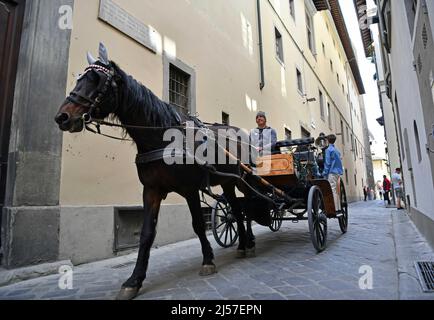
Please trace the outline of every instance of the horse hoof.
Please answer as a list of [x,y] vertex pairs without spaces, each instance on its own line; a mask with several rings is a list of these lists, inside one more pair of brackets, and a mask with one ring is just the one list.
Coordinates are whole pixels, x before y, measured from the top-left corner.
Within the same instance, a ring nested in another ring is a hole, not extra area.
[[252,258],[256,257],[255,247],[254,247],[250,249],[246,249],[246,250],[245,254],[246,258]]
[[121,289],[116,298],[116,300],[126,301],[134,299],[137,295],[139,291],[139,288],[130,288],[126,287]]
[[236,257],[236,258],[241,259],[246,258],[246,250],[237,250]]
[[215,265],[204,265],[199,273],[200,276],[209,276],[213,274],[217,273],[217,269]]

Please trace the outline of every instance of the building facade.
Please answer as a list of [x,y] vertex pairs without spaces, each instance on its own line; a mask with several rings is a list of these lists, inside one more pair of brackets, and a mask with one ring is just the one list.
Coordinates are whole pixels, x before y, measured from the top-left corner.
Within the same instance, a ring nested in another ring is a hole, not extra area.
[[[111,59],[164,100],[176,104],[181,111],[197,114],[205,122],[221,122],[247,129],[254,127],[256,111],[263,110],[268,114],[269,125],[276,129],[280,140],[290,137],[318,136],[320,132],[337,134],[344,161],[347,191],[351,202],[362,199],[364,185],[368,178],[366,171],[366,123],[361,96],[364,90],[351,41],[337,0],[250,1],[244,0],[227,2],[195,0],[173,1],[65,0],[36,0],[32,1],[10,1],[23,12],[18,19],[24,27],[19,34],[21,46],[16,52],[15,89],[10,91],[14,101],[8,105],[11,112],[12,126],[9,132],[8,162],[6,179],[5,198],[2,220],[3,263],[7,268],[69,258],[76,264],[111,257],[133,248],[137,242],[136,234],[140,225],[141,188],[134,163],[136,151],[134,146],[87,133],[74,135],[60,133],[52,120],[66,94],[74,87],[77,77],[87,65],[86,54],[90,50],[95,56],[100,40],[107,46]],[[190,216],[185,200],[171,194],[161,208],[156,246],[194,237]],[[179,87],[170,85],[180,82],[185,100],[177,100]],[[103,129],[106,134],[121,135],[117,130]]]
[[[394,137],[388,140],[388,148],[395,164],[399,162],[403,170],[403,174],[407,206],[414,222],[427,239],[434,245],[434,155],[432,147],[434,143],[433,132],[434,117],[433,94],[433,34],[432,27],[434,16],[434,5],[432,1],[416,0],[401,0],[397,1],[383,0],[377,0],[378,14],[377,18],[379,33],[378,41],[375,45],[381,81],[384,88],[382,95],[384,119],[387,135]],[[366,42],[366,47],[371,44]]]

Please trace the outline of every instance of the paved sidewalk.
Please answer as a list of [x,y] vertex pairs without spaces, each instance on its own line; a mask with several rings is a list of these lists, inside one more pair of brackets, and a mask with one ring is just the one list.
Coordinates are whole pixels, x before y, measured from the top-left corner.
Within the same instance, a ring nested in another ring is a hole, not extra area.
[[[222,249],[212,240],[219,272],[211,277],[201,278],[198,274],[202,260],[199,241],[195,239],[152,250],[148,275],[138,299],[220,300],[224,299],[237,300],[364,299],[374,300],[383,299],[434,299],[434,294],[423,294],[415,277],[414,259],[433,257],[432,251],[416,231],[405,213],[385,208],[380,201],[353,203],[350,208],[350,224],[348,234],[342,235],[337,221],[329,220],[328,249],[320,254],[316,254],[310,241],[307,222],[298,223],[284,222],[281,231],[273,233],[267,228],[255,227],[257,242],[257,258],[241,260],[235,258],[235,248]],[[74,269],[72,290],[60,290],[58,284],[60,274],[39,278],[0,288],[0,299],[114,299],[121,285],[130,275],[133,270],[136,254],[76,267]],[[373,289],[361,290],[358,281],[371,270],[373,277]]]

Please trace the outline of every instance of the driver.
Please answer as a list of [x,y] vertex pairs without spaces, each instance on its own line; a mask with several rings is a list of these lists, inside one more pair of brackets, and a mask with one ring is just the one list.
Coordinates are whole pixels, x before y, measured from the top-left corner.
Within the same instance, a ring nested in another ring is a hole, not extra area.
[[341,154],[335,146],[335,143],[337,139],[336,135],[332,134],[326,137],[329,143],[328,147],[325,154],[325,162],[324,166],[323,177],[329,181],[331,185],[333,192],[334,197],[335,205],[338,210],[339,207],[339,201],[337,193],[337,186],[339,179],[343,174],[343,167],[341,158]]
[[259,155],[260,156],[267,155],[271,155],[275,148],[277,141],[277,135],[276,130],[272,128],[267,126],[267,118],[265,112],[259,111],[256,117],[257,128],[251,130],[250,137],[250,141],[251,145],[255,148]]

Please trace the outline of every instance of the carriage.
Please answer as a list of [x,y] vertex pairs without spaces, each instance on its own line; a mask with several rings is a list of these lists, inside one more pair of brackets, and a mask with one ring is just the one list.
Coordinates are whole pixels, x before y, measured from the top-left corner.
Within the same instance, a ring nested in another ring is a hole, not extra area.
[[[231,247],[240,238],[238,252],[244,258],[255,249],[251,227],[251,221],[270,227],[271,231],[278,231],[285,220],[297,221],[308,220],[313,244],[318,251],[325,250],[327,239],[327,219],[338,219],[342,231],[346,233],[348,222],[348,207],[344,185],[339,181],[338,190],[340,202],[336,209],[332,190],[328,181],[318,178],[321,157],[313,139],[282,141],[277,144],[277,152],[270,157],[260,158],[254,163],[244,164],[226,150],[222,150],[235,164],[213,165],[200,159],[192,165],[168,165],[165,160],[168,143],[162,136],[162,132],[177,129],[183,137],[187,122],[193,122],[194,131],[215,132],[228,126],[205,124],[195,117],[178,112],[172,105],[161,100],[150,90],[125,72],[115,63],[109,60],[107,48],[100,42],[98,61],[89,52],[87,56],[89,65],[78,79],[75,87],[63,103],[54,118],[61,131],[79,134],[85,129],[96,134],[119,140],[126,140],[101,133],[101,126],[121,128],[131,137],[140,152],[136,159],[138,176],[143,186],[144,219],[140,239],[140,245],[136,265],[131,276],[122,286],[117,298],[121,300],[129,300],[137,296],[147,275],[150,251],[156,235],[156,230],[161,203],[170,192],[178,193],[186,199],[192,216],[193,228],[201,243],[203,260],[199,275],[208,276],[217,272],[212,248],[206,236],[205,225],[201,209],[199,191],[215,199],[215,204],[211,204],[213,232],[220,246]],[[196,160],[188,148],[183,147],[172,150],[176,158]],[[203,141],[195,141],[205,146],[212,144],[212,135],[205,135]],[[215,195],[210,188],[214,186],[221,186],[224,191],[224,195]],[[237,185],[245,197],[238,199],[235,190]],[[103,120],[110,117],[119,123],[108,122]],[[244,221],[247,221],[247,234],[245,230]]]
[[[244,216],[249,228],[251,221],[270,228],[273,232],[279,231],[284,221],[290,221],[294,223],[307,220],[312,243],[317,252],[325,250],[327,242],[327,219],[337,219],[342,233],[346,233],[348,225],[348,203],[344,184],[340,178],[337,187],[338,206],[336,206],[332,189],[329,181],[319,177],[318,173],[323,168],[325,149],[321,149],[319,139],[308,138],[304,139],[280,141],[276,144],[276,150],[271,157],[258,158],[256,162],[256,168],[243,167],[256,183],[254,187],[262,196],[255,194],[239,198],[242,204]],[[224,195],[214,197],[216,201],[210,205],[207,200],[202,200],[211,210],[211,227],[215,240],[221,247],[226,248],[232,247],[237,241],[238,235],[236,220]]]

